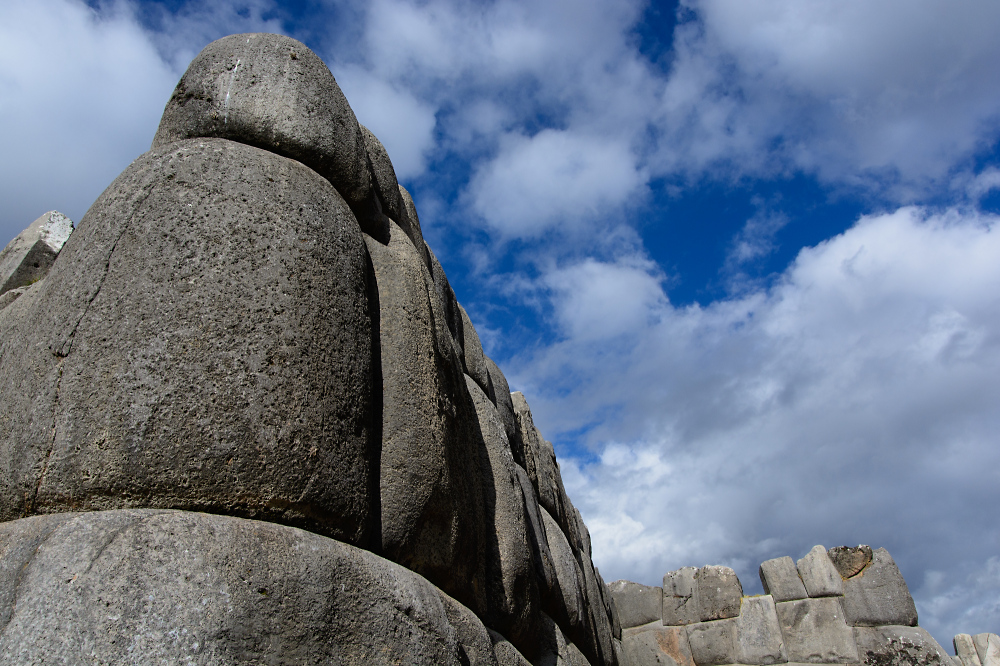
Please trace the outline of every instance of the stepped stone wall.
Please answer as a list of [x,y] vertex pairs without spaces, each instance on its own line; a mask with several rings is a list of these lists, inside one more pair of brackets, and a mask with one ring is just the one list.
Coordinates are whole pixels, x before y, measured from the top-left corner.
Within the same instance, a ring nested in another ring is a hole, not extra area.
[[800,664],[864,664],[868,666],[985,666],[986,662],[1000,666],[1000,641],[995,634],[959,635],[955,638],[956,656],[951,656],[919,625],[916,609],[903,577],[886,549],[864,546],[831,548],[816,546],[796,562],[787,556],[762,562],[758,572],[766,594],[746,597],[734,570],[722,566],[688,567],[666,573],[661,588],[620,580],[608,585],[622,625],[623,663],[635,666],[662,664],[689,666]]
[[588,530],[566,494],[551,444],[536,430],[529,406],[489,357],[422,233],[414,201],[397,180],[386,149],[355,117],[327,66],[303,44],[278,35],[244,34],[217,40],[194,59],[167,104],[151,150],[137,158],[96,201],[77,226],[55,211],[37,220],[0,254],[0,521],[0,664],[100,663],[620,664],[621,634],[610,595],[592,561]]

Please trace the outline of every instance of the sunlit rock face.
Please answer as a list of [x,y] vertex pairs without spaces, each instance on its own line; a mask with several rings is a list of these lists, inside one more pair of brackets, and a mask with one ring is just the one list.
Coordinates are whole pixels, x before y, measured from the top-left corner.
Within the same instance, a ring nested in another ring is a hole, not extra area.
[[563,486],[553,450],[534,425],[529,406],[487,354],[422,234],[414,201],[398,183],[386,149],[356,118],[329,70],[309,48],[283,36],[248,33],[217,40],[196,57],[169,100],[151,150],[137,158],[94,203],[77,227],[54,212],[35,222],[0,255],[5,283],[0,292],[0,521],[0,663],[59,663],[152,661],[206,663],[618,664],[624,659],[615,603],[592,562],[589,533]]

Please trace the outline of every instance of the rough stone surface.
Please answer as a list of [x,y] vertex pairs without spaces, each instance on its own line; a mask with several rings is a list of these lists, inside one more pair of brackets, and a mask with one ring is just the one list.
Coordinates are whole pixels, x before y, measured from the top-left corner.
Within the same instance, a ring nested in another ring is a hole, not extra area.
[[492,630],[488,630],[490,636],[493,642],[493,649],[495,660],[497,666],[531,666],[530,662],[504,637],[500,634]]
[[619,611],[619,617],[623,629],[647,624],[661,618],[661,608],[663,601],[663,590],[659,587],[648,586],[624,580],[618,580],[609,584],[608,589],[612,596]]
[[776,602],[780,602],[807,598],[808,595],[794,563],[790,557],[786,556],[765,561],[760,565],[759,574],[765,593],[771,595]]
[[685,627],[663,627],[659,621],[624,630],[622,639],[623,663],[628,666],[651,666],[663,664],[669,666],[695,666],[687,636]]
[[852,630],[846,624],[840,598],[830,597],[789,601],[776,604],[776,610],[789,662],[812,663],[857,663],[859,659],[857,648]]
[[432,278],[439,301],[440,309],[443,315],[443,321],[448,331],[455,354],[460,360],[465,356],[461,345],[464,338],[462,314],[454,292],[440,263],[425,242],[425,246],[430,262]]
[[541,640],[539,647],[539,657],[531,662],[536,666],[593,666],[575,644],[568,640],[554,621],[542,612],[539,619]]
[[846,580],[862,572],[866,566],[871,563],[873,556],[872,549],[866,545],[860,545],[856,547],[841,546],[829,549],[827,553],[842,579]]
[[742,664],[772,664],[788,661],[786,655],[773,599],[768,595],[763,596],[749,597],[743,600],[740,614],[737,621],[738,662]]
[[422,232],[417,211],[411,195],[401,184],[398,188],[401,203],[404,209],[404,214],[400,216],[402,220],[401,225],[413,242],[422,256],[429,270],[433,270],[433,264],[430,251],[422,236]]
[[5,309],[0,325],[0,447],[0,519],[69,510],[137,507],[194,509],[294,524],[359,546],[370,543],[378,505],[377,438],[373,430],[371,314],[364,242],[349,208],[335,188],[301,163],[243,144],[217,139],[199,139],[169,144],[141,156],[101,195],[70,237],[45,280]]
[[861,662],[867,666],[954,666],[951,658],[931,636],[927,631],[919,627],[899,626],[882,626],[880,627],[857,627],[854,631]]
[[485,505],[486,527],[488,625],[502,633],[530,660],[536,656],[538,616],[541,611],[537,581],[534,575],[527,511],[502,423],[493,404],[472,378],[465,376],[466,385],[474,403],[486,452],[480,462]]
[[280,35],[251,33],[228,36],[212,42],[195,57],[182,77],[167,104],[153,142],[154,148],[179,140],[201,137],[218,137],[249,144],[298,160],[331,182],[346,200],[363,225],[373,223],[378,214],[377,196],[372,185],[364,139],[356,118],[330,71],[318,56],[300,42]]
[[496,406],[504,426],[515,462],[519,464],[523,459],[523,444],[517,423],[508,382],[500,369],[492,359],[486,356],[485,360],[490,380],[490,384],[493,388]]
[[433,327],[440,314],[430,291],[434,289],[431,277],[415,247],[395,222],[391,222],[389,243],[385,245],[365,235],[375,275],[380,316],[378,330],[381,363],[382,411],[380,474],[381,516],[381,552],[387,557],[419,573],[478,612],[485,612],[485,590],[480,583],[485,569],[485,548],[481,531],[485,509],[481,497],[478,468],[482,440],[469,431],[468,422],[476,422],[475,409],[466,393],[465,378],[450,347],[442,347]]
[[663,625],[670,626],[685,625],[700,621],[700,614],[695,576],[698,571],[696,567],[686,567],[667,573],[663,579],[663,603],[661,616]]
[[737,622],[736,618],[725,619],[703,622],[687,625],[686,630],[693,659],[698,666],[707,666],[738,663],[739,649],[737,639]]
[[833,563],[827,555],[825,548],[821,544],[812,548],[808,554],[797,562],[798,573],[810,598],[844,595],[844,589],[841,577]]
[[899,625],[916,626],[918,621],[917,612],[906,583],[888,552],[883,547],[874,551],[872,562],[861,574],[844,582],[844,608],[848,624],[855,626]]
[[967,634],[959,634],[954,636],[953,643],[956,655],[961,662],[963,666],[982,666],[975,644],[971,635]]
[[559,526],[544,508],[540,509],[557,579],[557,586],[551,590],[544,600],[546,611],[563,629],[572,638],[578,639],[586,635],[588,624],[584,575],[571,547]]
[[483,391],[495,405],[496,399],[493,386],[490,379],[485,356],[477,333],[468,316],[467,312],[459,304],[459,309],[462,319],[463,342],[462,342],[464,366],[466,374],[473,378]]
[[578,644],[580,649],[590,662],[596,666],[612,666],[614,662],[614,650],[612,640],[613,631],[608,609],[610,605],[605,598],[607,587],[594,567],[590,559],[577,549],[576,554],[580,562],[584,577],[588,611],[590,616],[590,623],[588,634],[591,640],[591,644]]
[[992,633],[981,633],[972,637],[980,663],[984,666],[1000,666],[1000,636]]
[[[20,287],[3,292],[0,296],[0,312],[16,300],[30,288],[30,286],[26,287]],[[33,284],[38,284],[37,282]]]
[[730,618],[739,616],[742,596],[742,587],[734,570],[728,567],[713,565],[709,565],[699,569],[695,575],[700,619],[704,621]]
[[371,166],[372,184],[375,188],[383,213],[395,221],[406,231],[410,223],[405,219],[406,211],[400,193],[399,186],[393,166],[386,150],[379,140],[367,127],[359,124],[369,162]]
[[38,218],[12,240],[0,253],[0,294],[19,287],[25,287],[43,278],[46,274],[73,230],[73,221],[57,211],[49,211]]
[[[472,613],[413,572],[368,552],[309,532],[270,523],[207,514],[153,510],[124,510],[36,517],[0,524],[0,651],[6,663],[136,663],[137,656],[144,663],[241,664],[249,663],[438,664],[493,663],[491,639],[484,626]],[[17,606],[11,603],[16,586]]]

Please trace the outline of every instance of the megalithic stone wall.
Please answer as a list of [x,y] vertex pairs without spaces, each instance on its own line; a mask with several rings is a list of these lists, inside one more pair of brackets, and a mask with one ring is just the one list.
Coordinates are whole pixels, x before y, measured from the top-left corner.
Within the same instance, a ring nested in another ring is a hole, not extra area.
[[589,533],[563,486],[552,445],[539,434],[524,396],[514,392],[483,346],[422,233],[414,201],[398,183],[386,149],[355,117],[327,66],[300,42],[276,35],[245,34],[214,41],[194,59],[169,100],[150,151],[138,157],[95,202],[76,228],[56,213],[43,215],[0,255],[0,481],[0,592],[0,663],[102,663],[585,664],[607,666],[621,663],[621,631],[613,601],[592,561]]
[[871,666],[985,666],[980,653],[1000,664],[1000,643],[993,634],[955,636],[956,657],[951,656],[918,624],[917,612],[907,586],[893,559],[885,549],[872,550],[869,546],[826,548],[818,545],[796,562],[787,556],[762,562],[759,572],[765,595],[743,597],[741,584],[732,568],[716,566],[688,567],[666,573],[661,588],[618,580],[609,585],[622,625],[623,663],[630,666],[661,664],[691,666],[797,664],[864,664]]

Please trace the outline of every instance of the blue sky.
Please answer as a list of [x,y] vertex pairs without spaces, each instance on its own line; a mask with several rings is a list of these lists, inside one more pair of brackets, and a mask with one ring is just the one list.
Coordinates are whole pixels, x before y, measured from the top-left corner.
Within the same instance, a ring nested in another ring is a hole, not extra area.
[[148,148],[164,104],[187,63],[210,40],[239,31],[282,32],[305,42],[328,63],[360,120],[379,136],[416,201],[424,230],[491,355],[528,399],[544,434],[555,443],[569,492],[592,530],[595,560],[607,580],[626,578],[650,584],[679,566],[718,563],[736,567],[747,592],[759,591],[756,564],[775,555],[803,556],[813,544],[885,546],[905,573],[924,625],[947,647],[954,632],[1000,631],[1000,247],[996,217],[1000,209],[1000,4],[991,2],[726,0],[459,3],[450,0],[346,2],[82,2],[74,0],[7,0],[0,5],[0,228],[5,241],[53,207],[79,221],[92,201],[129,162]]

